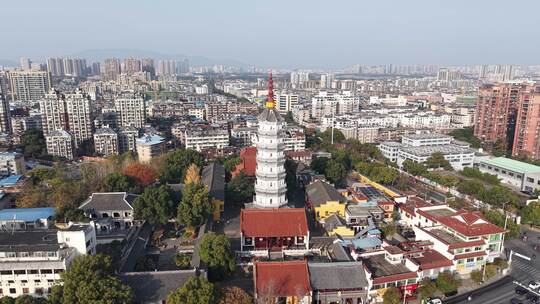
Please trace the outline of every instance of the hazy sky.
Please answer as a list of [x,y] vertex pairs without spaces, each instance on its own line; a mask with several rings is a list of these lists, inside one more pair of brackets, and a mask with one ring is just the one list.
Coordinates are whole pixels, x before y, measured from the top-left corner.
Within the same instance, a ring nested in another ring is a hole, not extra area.
[[342,67],[358,63],[367,64],[408,64],[419,63],[452,64],[495,63],[540,64],[540,0],[336,0],[213,0],[169,0],[49,0],[0,0],[0,59],[17,59],[22,56],[33,58],[68,55],[88,49],[124,48],[150,50],[158,52],[232,59],[259,66],[285,67]]

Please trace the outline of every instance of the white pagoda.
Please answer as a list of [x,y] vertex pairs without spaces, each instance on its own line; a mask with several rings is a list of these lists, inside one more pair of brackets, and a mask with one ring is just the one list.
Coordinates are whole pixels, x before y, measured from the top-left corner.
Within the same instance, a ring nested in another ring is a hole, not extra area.
[[286,175],[285,166],[285,158],[283,141],[282,136],[284,120],[275,108],[272,74],[270,73],[269,79],[268,96],[263,112],[258,117],[258,140],[256,145],[257,149],[257,161],[255,191],[254,207],[259,208],[278,208],[287,204],[287,200],[286,196],[287,188],[285,180]]

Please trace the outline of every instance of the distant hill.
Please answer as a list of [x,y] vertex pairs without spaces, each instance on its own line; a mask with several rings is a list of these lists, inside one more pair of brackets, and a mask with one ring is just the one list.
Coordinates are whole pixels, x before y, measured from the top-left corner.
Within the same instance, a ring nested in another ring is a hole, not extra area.
[[191,66],[204,66],[221,65],[242,67],[246,67],[248,65],[239,61],[228,59],[216,59],[200,56],[192,56],[181,54],[165,54],[153,51],[137,49],[91,49],[67,55],[65,57],[84,58],[91,61],[102,61],[107,58],[124,58],[128,57],[141,58],[152,58],[157,60],[161,59],[182,60],[187,58],[189,61]]
[[20,65],[15,61],[7,59],[0,59],[0,66],[7,67],[17,67]]

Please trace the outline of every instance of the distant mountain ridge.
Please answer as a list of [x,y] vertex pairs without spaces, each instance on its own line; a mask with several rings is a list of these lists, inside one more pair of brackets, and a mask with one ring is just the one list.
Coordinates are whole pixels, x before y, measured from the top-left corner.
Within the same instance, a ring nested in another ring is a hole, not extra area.
[[0,66],[7,67],[18,67],[19,65],[20,64],[15,61],[7,59],[0,59]]
[[153,51],[137,49],[90,49],[67,55],[65,57],[84,58],[91,61],[102,61],[107,58],[123,58],[132,57],[141,59],[144,58],[152,58],[158,60],[162,59],[179,60],[188,59],[191,66],[204,66],[221,65],[243,67],[247,67],[247,64],[236,60],[228,59],[217,59],[200,56],[193,56],[182,54],[166,54]]

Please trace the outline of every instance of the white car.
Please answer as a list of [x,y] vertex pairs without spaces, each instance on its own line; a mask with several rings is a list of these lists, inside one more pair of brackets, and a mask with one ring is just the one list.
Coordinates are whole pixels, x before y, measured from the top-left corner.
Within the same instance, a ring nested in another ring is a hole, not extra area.
[[429,299],[427,303],[425,304],[442,304],[442,300],[438,298],[432,298],[434,299]]
[[535,281],[530,281],[528,285],[529,288],[532,289],[538,289],[540,287],[540,283]]

